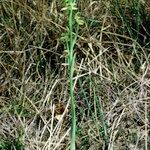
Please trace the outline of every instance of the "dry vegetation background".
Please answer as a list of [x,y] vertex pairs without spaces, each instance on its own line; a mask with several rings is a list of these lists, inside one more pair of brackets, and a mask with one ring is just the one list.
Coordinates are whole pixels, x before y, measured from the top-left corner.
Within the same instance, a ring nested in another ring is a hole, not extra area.
[[[78,0],[77,3],[78,10],[84,23],[80,28],[78,37],[75,48],[76,59],[74,80],[76,84],[74,89],[76,102],[77,119],[76,148],[78,150],[148,150],[150,146],[150,59],[150,5],[148,1],[128,0],[113,0],[109,1],[105,0]],[[18,150],[68,150],[70,143],[70,134],[71,116],[69,104],[68,85],[68,66],[66,59],[67,54],[64,39],[67,28],[67,13],[61,10],[65,6],[62,0],[0,0],[0,101],[0,149],[5,150],[15,149]]]

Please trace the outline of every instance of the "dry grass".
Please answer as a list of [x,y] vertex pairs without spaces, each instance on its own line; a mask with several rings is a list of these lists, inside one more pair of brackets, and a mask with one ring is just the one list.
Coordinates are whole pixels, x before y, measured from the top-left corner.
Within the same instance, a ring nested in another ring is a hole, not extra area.
[[[102,149],[115,150],[123,150],[127,149],[132,150],[148,150],[150,146],[150,126],[149,122],[150,118],[150,52],[149,38],[150,36],[149,19],[149,7],[148,3],[141,5],[143,11],[138,12],[143,15],[138,27],[134,18],[135,9],[130,7],[130,3],[121,2],[119,6],[115,3],[118,0],[106,1],[80,1],[78,3],[78,8],[85,23],[80,29],[78,38],[75,49],[76,57],[74,81],[75,79],[75,90],[77,118],[76,150],[98,150]],[[33,150],[68,150],[70,145],[71,112],[69,105],[68,84],[69,80],[68,71],[68,65],[66,62],[66,49],[65,44],[62,39],[62,35],[67,31],[67,15],[62,11],[63,3],[55,0],[44,0],[40,1],[36,0],[15,0],[11,1],[5,0],[0,0],[0,65],[0,149]],[[118,7],[122,7],[125,11],[123,16],[119,10]]]

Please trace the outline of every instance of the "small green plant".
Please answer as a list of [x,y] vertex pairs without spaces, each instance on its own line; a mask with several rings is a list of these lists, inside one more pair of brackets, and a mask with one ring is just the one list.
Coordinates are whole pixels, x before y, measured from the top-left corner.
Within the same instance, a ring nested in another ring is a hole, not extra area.
[[[73,78],[74,74],[75,58],[74,49],[78,34],[79,26],[83,24],[83,22],[80,17],[78,12],[76,13],[73,12],[77,10],[76,5],[76,1],[74,0],[64,0],[66,7],[61,10],[67,10],[68,20],[68,29],[67,36],[65,36],[67,52],[68,53],[67,58],[68,58],[69,70],[70,92],[71,106],[72,122],[71,139],[71,144],[70,148],[71,150],[75,150],[76,126],[76,114],[75,107],[76,107],[74,95],[74,83]],[[76,32],[77,33],[73,34],[73,29],[74,23],[76,26]]]

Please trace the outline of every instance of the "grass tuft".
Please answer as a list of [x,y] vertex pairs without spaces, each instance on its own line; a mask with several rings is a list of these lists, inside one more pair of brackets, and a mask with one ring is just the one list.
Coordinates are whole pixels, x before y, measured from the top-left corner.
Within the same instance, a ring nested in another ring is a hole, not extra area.
[[127,149],[146,150],[150,147],[150,126],[149,122],[150,114],[150,105],[149,101],[150,97],[150,45],[149,41],[150,29],[150,5],[149,1],[133,0],[127,0],[79,1],[67,0],[63,1],[51,0],[52,1],[44,0],[15,0],[11,1],[5,0],[1,0],[0,3],[0,100],[0,149],[33,150],[73,150],[77,149],[84,150],[102,150],[104,149],[113,150]]

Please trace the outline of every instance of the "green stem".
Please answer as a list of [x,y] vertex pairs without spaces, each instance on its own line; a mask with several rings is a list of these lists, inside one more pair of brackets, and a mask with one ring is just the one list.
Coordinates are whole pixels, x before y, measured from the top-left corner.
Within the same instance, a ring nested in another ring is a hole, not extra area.
[[[74,63],[75,59],[74,55],[73,50],[75,43],[74,39],[73,38],[73,31],[72,27],[73,23],[73,10],[71,7],[69,10],[69,47],[68,45],[69,49],[69,53],[68,57],[69,67],[70,83],[70,90],[71,106],[71,111],[72,119],[71,134],[71,141],[70,150],[75,150],[75,140],[76,136],[75,138],[76,134],[76,115],[75,106],[74,91],[73,86],[74,88],[73,74],[74,76]],[[70,1],[70,7],[73,1],[71,0]]]

